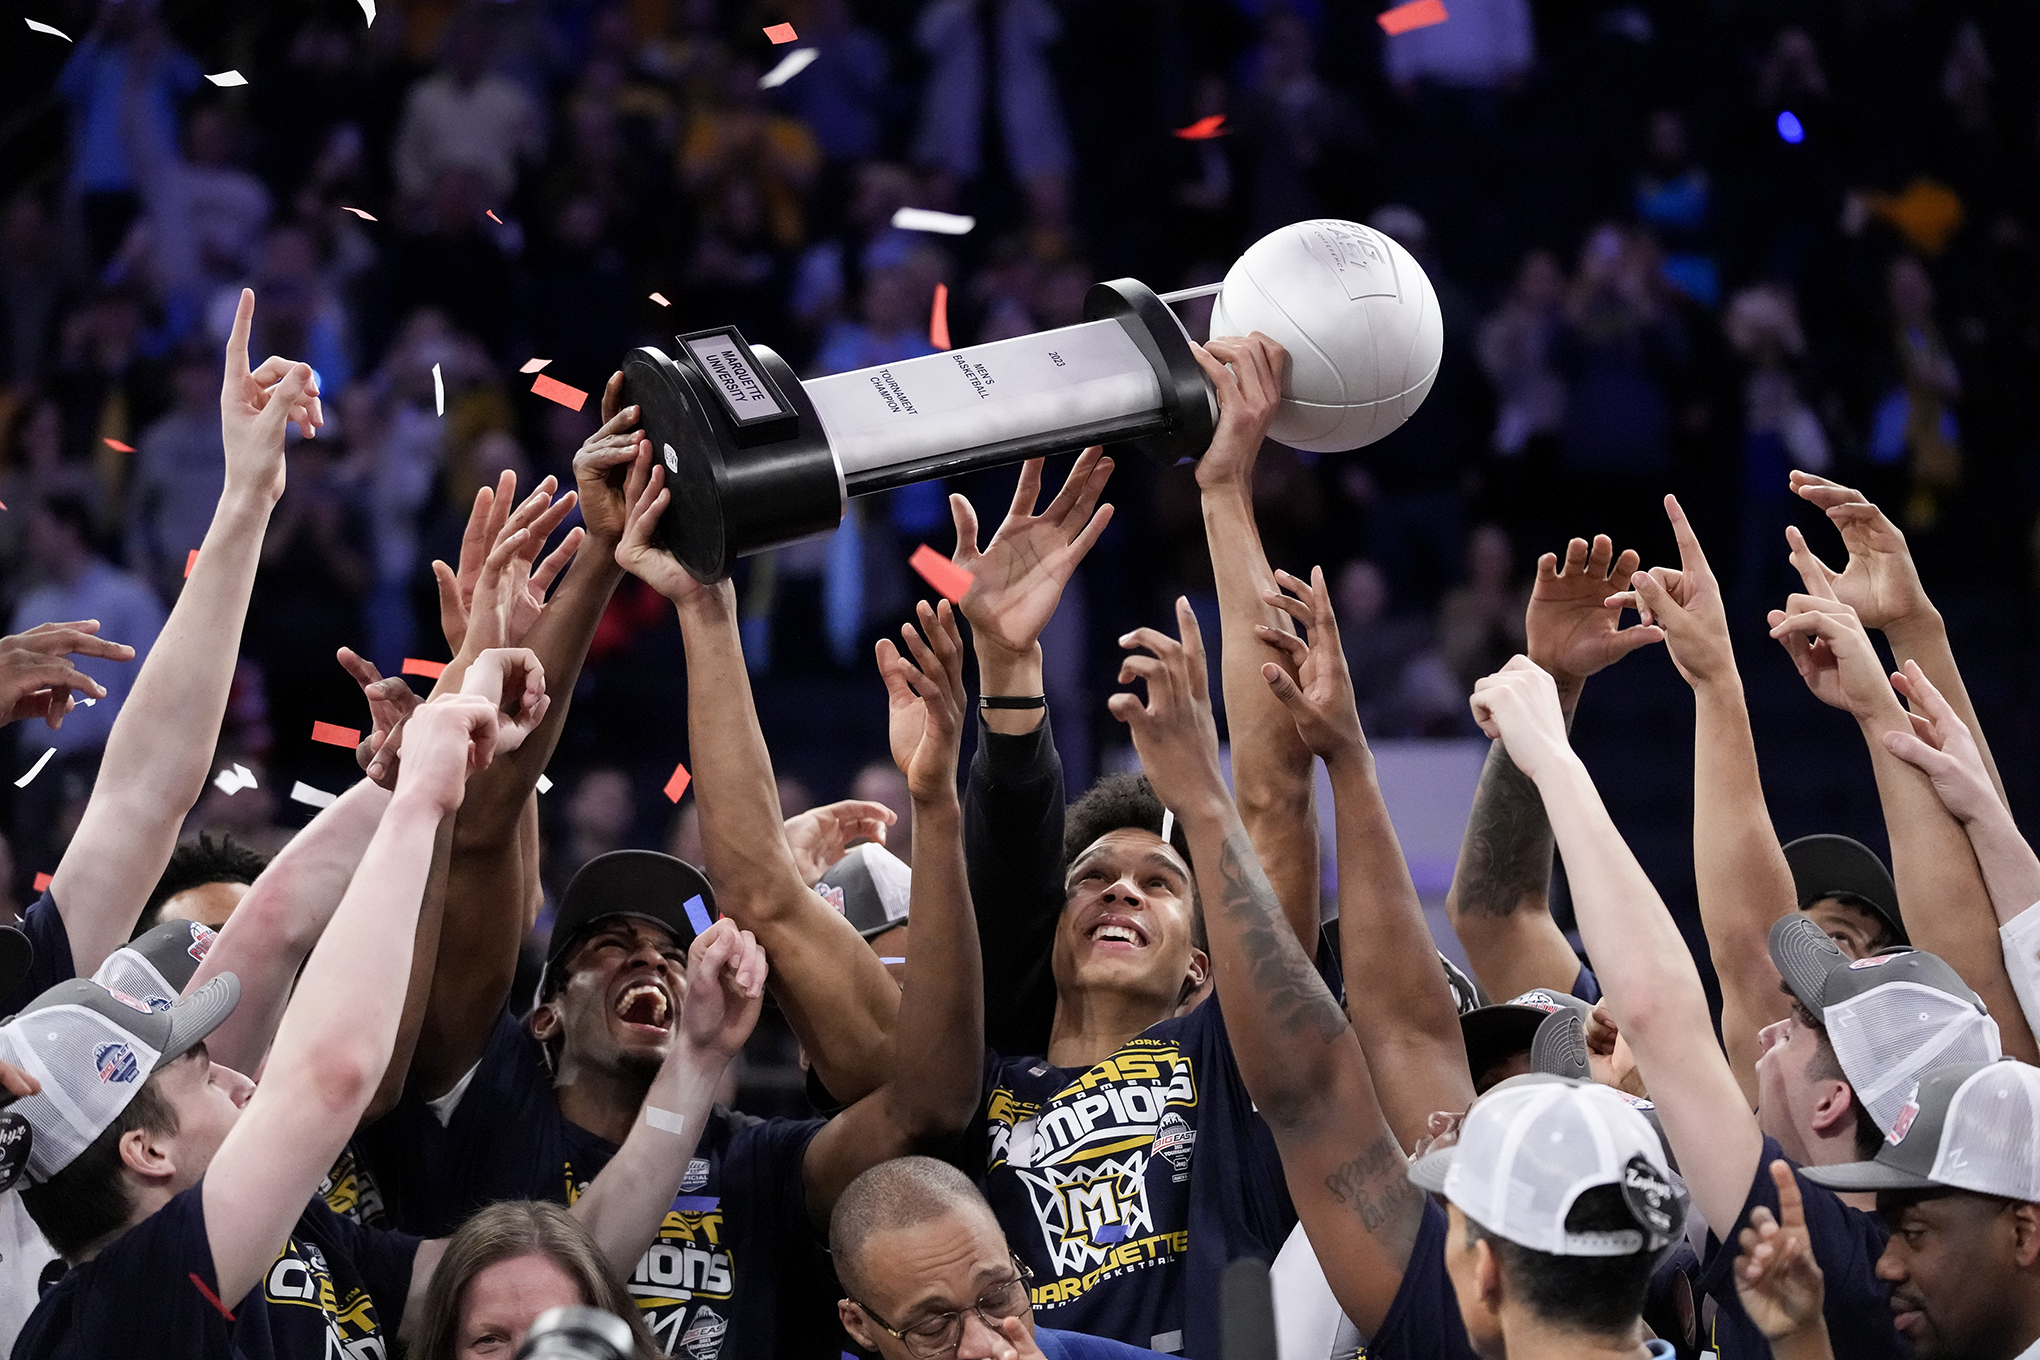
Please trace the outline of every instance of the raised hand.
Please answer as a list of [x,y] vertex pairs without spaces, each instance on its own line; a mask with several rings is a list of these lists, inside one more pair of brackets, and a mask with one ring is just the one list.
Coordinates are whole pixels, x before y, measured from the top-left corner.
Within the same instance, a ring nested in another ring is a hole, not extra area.
[[243,288],[227,344],[221,402],[226,488],[266,496],[271,503],[281,497],[285,484],[285,424],[295,421],[307,439],[324,423],[317,379],[309,365],[272,356],[251,372],[248,351],[255,300],[254,290]]
[[1120,637],[1119,644],[1128,651],[1117,678],[1122,685],[1144,680],[1147,692],[1145,702],[1135,693],[1116,693],[1106,701],[1112,716],[1128,725],[1144,771],[1157,798],[1169,809],[1184,810],[1201,801],[1228,797],[1219,769],[1217,738],[1208,689],[1208,671],[1199,626],[1186,597],[1177,597],[1176,606],[1181,642],[1156,629],[1142,628]]
[[1568,760],[1576,759],[1569,745],[1554,679],[1524,655],[1517,655],[1499,671],[1477,681],[1470,702],[1474,718],[1486,736],[1502,740],[1512,763],[1532,781]]
[[97,637],[98,620],[41,624],[19,635],[0,636],[0,726],[33,717],[42,718],[50,729],[57,729],[74,704],[73,691],[97,700],[107,697],[107,690],[65,658],[70,655],[92,656],[124,662],[134,659],[134,648]]
[[841,860],[854,844],[868,840],[884,845],[888,827],[897,822],[897,814],[881,803],[852,799],[812,808],[784,820],[783,828],[787,843],[804,882],[812,888],[833,864]]
[[650,442],[637,427],[641,412],[638,406],[619,407],[624,376],[618,370],[606,384],[602,399],[603,425],[583,442],[572,463],[587,532],[606,545],[620,542],[629,518],[630,503],[624,494],[632,463],[642,455],[651,456]]
[[497,704],[476,694],[445,694],[420,706],[405,724],[404,750],[397,790],[399,798],[413,791],[426,798],[442,817],[457,810],[463,798],[467,775],[485,769],[494,759],[499,721]]
[[496,728],[494,754],[500,755],[516,749],[540,722],[549,708],[550,697],[545,688],[543,667],[534,651],[520,648],[493,648],[480,652],[464,674],[460,693],[484,697],[497,705],[500,719]]
[[1813,474],[1793,470],[1788,481],[1792,492],[1822,509],[1840,531],[1849,559],[1844,571],[1832,577],[1835,597],[1855,610],[1864,627],[1885,630],[1932,612],[1902,531],[1861,492]]
[[1025,462],[1007,515],[982,553],[978,549],[978,523],[974,509],[962,495],[951,495],[950,504],[958,538],[953,561],[973,573],[973,584],[959,604],[981,650],[988,643],[1013,653],[1030,652],[1051,619],[1072,573],[1098,540],[1113,515],[1111,504],[1097,504],[1115,464],[1095,445],[1081,453],[1057,496],[1039,516],[1033,512],[1040,493],[1043,459]]
[[1823,1273],[1811,1249],[1799,1187],[1788,1163],[1778,1158],[1768,1167],[1779,1197],[1779,1214],[1774,1217],[1767,1207],[1759,1205],[1750,1212],[1749,1223],[1739,1234],[1740,1254],[1734,1266],[1737,1293],[1748,1316],[1774,1344],[1799,1336],[1826,1338]]
[[1330,765],[1366,748],[1355,696],[1322,568],[1316,566],[1308,583],[1282,570],[1275,571],[1277,583],[1292,595],[1270,590],[1262,598],[1290,615],[1308,630],[1308,642],[1302,636],[1262,624],[1254,625],[1257,639],[1285,653],[1296,678],[1274,662],[1263,663],[1260,674],[1288,711],[1305,745]]
[[910,663],[889,639],[878,640],[875,651],[888,696],[890,749],[917,804],[954,799],[965,700],[962,676],[962,641],[949,601],[932,610],[924,600],[916,605],[919,628],[903,623],[901,632],[912,659]]
[[625,499],[630,508],[625,530],[614,552],[619,567],[644,581],[673,603],[681,604],[704,589],[666,549],[653,543],[653,535],[671,496],[664,484],[664,467],[654,462],[647,446],[630,467]]
[[1224,484],[1248,488],[1259,450],[1278,411],[1288,355],[1281,345],[1257,331],[1248,337],[1216,338],[1201,346],[1192,343],[1192,353],[1216,390],[1221,416],[1210,447],[1197,464],[1196,478],[1199,488],[1209,490]]
[[1610,537],[1597,534],[1591,542],[1575,538],[1569,542],[1562,564],[1555,553],[1541,555],[1525,619],[1527,655],[1568,691],[1575,693],[1587,678],[1638,648],[1663,640],[1664,633],[1648,620],[1626,628],[1621,626],[1622,608],[1637,606],[1609,593],[1632,580],[1640,560],[1635,550],[1625,549],[1617,557]]
[[739,930],[733,921],[723,917],[697,936],[690,948],[685,996],[682,1005],[680,1028],[686,1047],[703,1056],[726,1063],[740,1051],[759,1018],[768,969],[766,956],[750,931]]
[[371,780],[383,788],[393,790],[396,785],[403,725],[422,700],[402,676],[383,677],[373,663],[344,646],[337,651],[337,659],[361,687],[371,713],[371,730],[357,746],[357,762]]
[[[477,648],[518,645],[543,611],[547,591],[575,553],[586,534],[577,526],[543,562],[535,562],[537,552],[578,502],[575,491],[555,500],[556,480],[548,475],[514,512],[515,474],[505,469],[496,488],[479,488],[463,538],[458,569],[436,560],[432,563],[439,595],[442,630],[450,649],[458,656],[468,636],[476,593],[493,560],[504,575],[491,576],[492,628],[478,640]],[[495,558],[507,538],[523,532],[517,551]]]
[[1835,597],[1831,574],[1809,551],[1797,528],[1787,527],[1793,565],[1799,569],[1806,591],[1789,596],[1785,609],[1769,611],[1770,634],[1784,646],[1811,691],[1826,704],[1850,712],[1862,722],[1886,707],[1897,709],[1897,701],[1868,633],[1852,608]]
[[1926,773],[1947,811],[1966,826],[1987,815],[1996,816],[2005,813],[1972,733],[1937,688],[1928,680],[1917,663],[1908,659],[1902,671],[1891,676],[1892,685],[1909,700],[1912,732],[1887,731],[1882,735],[1887,751]]
[[1680,549],[1680,569],[1656,568],[1630,576],[1631,589],[1609,596],[1608,605],[1637,609],[1644,624],[1656,626],[1682,676],[1694,687],[1719,679],[1735,679],[1736,673],[1722,593],[1694,531],[1675,496],[1667,495],[1663,502]]

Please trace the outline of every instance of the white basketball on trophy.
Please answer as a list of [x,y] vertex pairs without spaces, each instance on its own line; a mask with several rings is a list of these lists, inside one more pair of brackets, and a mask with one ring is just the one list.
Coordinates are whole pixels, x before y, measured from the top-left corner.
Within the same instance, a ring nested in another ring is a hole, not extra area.
[[1254,243],[1229,270],[1213,307],[1209,332],[1214,338],[1261,332],[1284,346],[1291,360],[1281,408],[1269,430],[1269,437],[1300,450],[1337,453],[1371,444],[1398,428],[1421,404],[1435,380],[1442,351],[1442,324],[1435,290],[1414,257],[1393,239],[1365,225],[1323,218],[1285,226]]

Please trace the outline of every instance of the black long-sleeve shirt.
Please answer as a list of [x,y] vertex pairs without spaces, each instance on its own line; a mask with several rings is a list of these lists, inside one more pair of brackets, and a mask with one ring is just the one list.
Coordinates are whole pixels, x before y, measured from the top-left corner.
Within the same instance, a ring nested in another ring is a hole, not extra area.
[[1053,941],[1064,903],[1064,777],[1047,713],[1033,732],[1017,735],[994,733],[980,717],[978,739],[963,798],[966,867],[978,925],[985,991],[985,1042],[992,1051],[1010,1055],[1047,1053],[1056,1005],[1052,960]]

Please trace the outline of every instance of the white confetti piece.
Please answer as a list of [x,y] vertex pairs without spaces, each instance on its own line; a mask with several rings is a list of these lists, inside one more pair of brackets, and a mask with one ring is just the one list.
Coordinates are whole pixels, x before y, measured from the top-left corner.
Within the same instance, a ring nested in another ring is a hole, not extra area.
[[365,16],[366,24],[372,25],[376,16],[375,0],[358,0]]
[[15,787],[24,789],[39,774],[55,753],[55,747],[47,749],[31,768],[22,776],[15,781]]
[[435,363],[432,368],[434,386],[436,415],[444,416],[444,387],[440,363]]
[[526,361],[521,367],[519,371],[524,374],[534,374],[539,372],[550,364],[552,360],[535,357]]
[[292,801],[303,803],[322,809],[330,806],[338,801],[338,796],[313,787],[299,780],[294,786],[290,796]]
[[218,74],[206,73],[206,79],[215,85],[223,88],[245,86],[250,82],[237,70],[229,70]]
[[670,307],[670,302],[660,293],[655,291],[649,294],[649,299],[663,307]]
[[25,17],[25,24],[33,31],[47,34],[58,37],[68,42],[74,41],[67,34],[56,28]]
[[95,706],[98,700],[88,697],[79,701],[80,705],[88,707]]
[[553,785],[548,776],[541,774],[538,778],[536,785],[538,793],[548,793]]
[[245,765],[235,764],[231,768],[221,771],[212,783],[230,798],[243,790],[257,787],[257,779]]
[[810,47],[795,50],[789,53],[758,81],[758,88],[763,89],[775,88],[786,83],[812,63],[819,55],[819,49]]
[[881,957],[879,961],[884,965],[903,965],[907,960],[903,957]]
[[343,210],[357,215],[361,219],[366,221],[375,222],[379,220],[376,217],[361,209],[343,205]]
[[891,220],[891,225],[896,229],[954,235],[968,234],[976,226],[974,217],[903,206],[896,211]]
[[1161,837],[1165,842],[1170,840],[1174,824],[1174,816],[1173,811],[1165,808],[1161,831]]

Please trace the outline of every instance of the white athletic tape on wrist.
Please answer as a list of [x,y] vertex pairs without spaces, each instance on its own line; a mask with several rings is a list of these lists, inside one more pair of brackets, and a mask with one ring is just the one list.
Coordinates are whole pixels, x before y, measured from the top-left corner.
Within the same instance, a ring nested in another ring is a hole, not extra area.
[[646,1123],[650,1126],[675,1135],[685,1135],[686,1121],[682,1115],[656,1107],[647,1105],[644,1109]]

